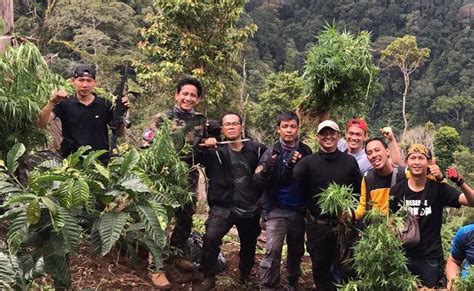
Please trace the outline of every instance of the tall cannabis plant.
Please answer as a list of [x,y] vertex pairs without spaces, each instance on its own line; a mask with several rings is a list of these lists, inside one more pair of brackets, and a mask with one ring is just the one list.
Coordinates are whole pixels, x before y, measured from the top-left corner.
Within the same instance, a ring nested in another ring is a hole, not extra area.
[[362,237],[354,247],[354,266],[359,279],[348,282],[342,289],[347,291],[352,290],[384,290],[388,291],[399,290],[415,290],[417,285],[416,277],[410,273],[406,265],[407,261],[400,242],[390,228],[385,217],[380,213],[378,209],[369,210],[368,216],[371,222],[362,232]]
[[60,77],[52,73],[49,69],[39,50],[33,44],[25,43],[16,48],[11,46],[0,58],[0,124],[3,124],[0,128],[0,158],[15,144],[19,142],[25,144],[27,149],[40,144],[44,144],[46,140],[43,132],[36,127],[34,123],[42,106],[50,96],[52,89],[60,86],[65,87],[65,81]]
[[[174,141],[177,137],[174,135],[171,139],[171,126],[169,122],[164,122],[156,133],[155,137],[152,144],[148,149],[144,150],[141,156],[140,165],[149,176],[160,197],[161,202],[178,207],[187,203],[192,200],[192,190],[189,183],[189,173],[192,169],[189,168],[188,164],[181,160],[180,156],[177,154]],[[183,149],[179,154],[185,156],[187,151],[189,154],[189,149]]]
[[315,37],[317,41],[308,51],[303,78],[306,84],[307,98],[302,101],[301,108],[307,112],[314,112],[321,115],[329,111],[342,107],[349,111],[358,115],[367,112],[377,91],[380,87],[378,80],[379,69],[372,62],[372,52],[369,32],[363,31],[356,35],[346,31],[342,31],[335,25],[327,25],[322,33]]

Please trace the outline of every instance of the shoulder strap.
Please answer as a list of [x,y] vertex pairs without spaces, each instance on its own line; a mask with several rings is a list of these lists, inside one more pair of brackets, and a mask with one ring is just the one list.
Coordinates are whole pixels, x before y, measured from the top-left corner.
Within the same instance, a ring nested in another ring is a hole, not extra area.
[[397,167],[398,169],[397,181],[396,181],[397,183],[406,179],[407,175],[406,174],[406,167],[401,165]]
[[395,167],[392,172],[391,181],[390,187],[393,187],[397,182],[398,167]]

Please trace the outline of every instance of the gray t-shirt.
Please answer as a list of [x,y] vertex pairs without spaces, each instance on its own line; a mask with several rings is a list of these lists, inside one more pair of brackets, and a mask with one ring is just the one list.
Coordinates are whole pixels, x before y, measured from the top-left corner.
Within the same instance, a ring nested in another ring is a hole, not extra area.
[[233,180],[234,192],[233,199],[234,205],[231,211],[236,215],[240,217],[252,217],[258,214],[258,207],[255,200],[256,195],[255,192],[256,190],[253,183],[253,172],[241,153],[229,149],[229,155],[232,166]]
[[357,153],[350,153],[348,150],[347,142],[343,139],[341,138],[338,142],[337,146],[340,151],[346,152],[356,158],[361,174],[363,175],[371,169],[373,168],[373,167],[367,158],[367,156],[364,149],[362,149]]

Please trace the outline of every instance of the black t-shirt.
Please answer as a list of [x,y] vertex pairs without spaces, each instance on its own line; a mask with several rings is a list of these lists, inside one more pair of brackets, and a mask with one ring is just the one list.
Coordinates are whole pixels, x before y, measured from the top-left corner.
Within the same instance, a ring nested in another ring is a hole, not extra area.
[[[112,103],[104,98],[96,96],[92,103],[86,106],[82,103],[73,95],[66,100],[56,105],[53,110],[54,114],[61,120],[63,140],[61,144],[61,152],[64,157],[76,151],[80,146],[89,145],[95,150],[109,150],[108,124],[113,120],[113,114]],[[110,154],[106,153],[100,159],[104,161],[108,160]]]
[[234,206],[232,208],[233,213],[240,217],[254,217],[258,212],[258,207],[254,198],[259,196],[255,194],[256,189],[253,183],[253,172],[241,153],[233,151],[229,147],[229,157],[232,165],[233,183],[234,188],[233,199]]
[[390,208],[393,212],[398,210],[401,204],[408,206],[412,214],[419,217],[418,221],[420,229],[420,242],[416,247],[406,249],[407,257],[418,258],[438,258],[443,257],[443,254],[440,234],[441,230],[443,210],[445,206],[460,208],[459,200],[460,192],[454,188],[445,183],[438,183],[428,179],[426,184],[427,190],[424,201],[420,201],[423,191],[415,192],[410,189],[408,185],[408,180],[402,181],[391,188],[390,195],[394,198],[390,203]]

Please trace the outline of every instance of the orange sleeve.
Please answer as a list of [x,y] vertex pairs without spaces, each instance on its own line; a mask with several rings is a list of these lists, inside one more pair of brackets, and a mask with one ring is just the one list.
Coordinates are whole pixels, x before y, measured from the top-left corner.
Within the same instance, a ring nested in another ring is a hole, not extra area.
[[366,197],[366,189],[365,176],[364,176],[361,183],[361,193],[358,206],[354,212],[355,220],[359,220],[364,217],[366,210],[366,202],[367,204]]

